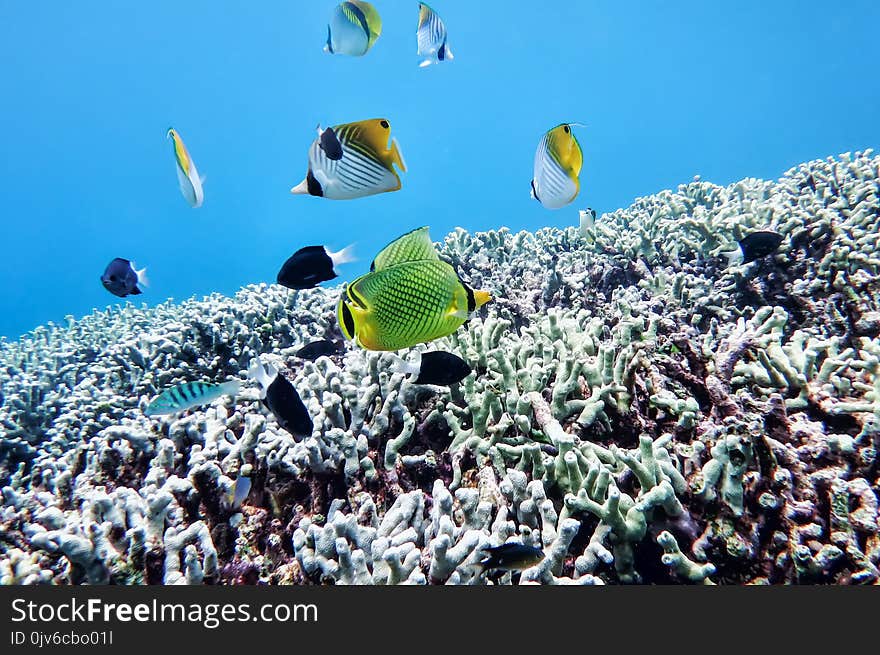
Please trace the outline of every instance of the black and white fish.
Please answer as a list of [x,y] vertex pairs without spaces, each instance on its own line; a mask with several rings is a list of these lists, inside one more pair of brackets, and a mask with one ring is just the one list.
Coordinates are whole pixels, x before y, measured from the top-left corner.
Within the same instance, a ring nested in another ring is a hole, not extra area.
[[459,382],[472,373],[472,368],[461,358],[451,353],[442,351],[432,351],[421,353],[416,353],[417,359],[415,363],[408,362],[397,356],[392,366],[395,371],[407,373],[413,383],[429,385],[446,386]]
[[776,232],[767,230],[753,232],[738,241],[739,249],[726,253],[730,265],[746,264],[774,253],[782,243],[784,236]]
[[338,342],[326,340],[318,340],[309,343],[302,347],[295,353],[295,357],[306,360],[313,361],[322,356],[330,356],[335,355],[344,350],[344,345]]
[[298,441],[312,434],[314,427],[312,418],[294,386],[272,366],[265,367],[257,357],[249,366],[248,376],[258,382],[261,388],[261,399],[263,403],[272,413],[281,427],[287,431]]
[[129,295],[140,295],[142,291],[138,285],[147,286],[146,268],[136,271],[134,263],[122,258],[114,258],[107,266],[101,277],[102,284],[110,293],[123,298]]
[[285,261],[277,275],[277,283],[289,288],[298,290],[312,288],[323,282],[331,280],[337,277],[336,266],[354,261],[353,246],[349,246],[337,252],[329,251],[325,246],[315,245],[301,248]]

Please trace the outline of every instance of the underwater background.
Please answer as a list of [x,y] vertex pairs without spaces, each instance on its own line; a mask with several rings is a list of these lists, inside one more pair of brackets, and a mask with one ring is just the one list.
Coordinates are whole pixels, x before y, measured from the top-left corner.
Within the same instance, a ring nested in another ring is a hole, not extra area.
[[[832,11],[811,2],[708,7],[695,3],[447,3],[432,5],[445,22],[454,59],[419,69],[415,38],[418,3],[377,2],[383,33],[364,57],[322,53],[335,3],[171,3],[121,9],[91,2],[41,9],[4,3],[0,55],[13,100],[0,106],[7,130],[0,187],[7,221],[0,271],[0,584],[878,584],[880,578],[880,159],[876,154],[880,91],[870,52],[879,9],[866,1]],[[369,150],[339,124],[384,116],[407,162],[400,191],[338,201],[289,193],[339,147],[346,157]],[[552,211],[528,196],[537,144],[553,126],[572,128],[584,153],[579,195],[562,209]],[[143,295],[114,298],[98,279],[116,256],[149,268]],[[181,195],[169,135],[180,134],[204,181],[204,203],[193,209]],[[274,283],[283,263],[294,280],[325,266],[319,245],[336,252],[354,242],[359,261],[332,265],[334,275],[293,289]]]

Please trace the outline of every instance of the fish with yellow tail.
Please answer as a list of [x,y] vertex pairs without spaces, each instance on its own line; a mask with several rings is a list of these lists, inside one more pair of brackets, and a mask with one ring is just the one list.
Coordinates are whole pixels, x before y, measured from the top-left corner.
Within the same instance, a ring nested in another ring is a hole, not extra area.
[[391,137],[391,127],[388,119],[376,118],[356,122],[337,125],[324,129],[318,128],[318,135],[309,148],[307,177],[299,184],[291,189],[292,194],[304,194],[338,200],[353,199],[381,193],[396,191],[401,188],[401,181],[394,165],[406,172],[406,165],[396,140]]
[[354,340],[363,348],[376,351],[393,351],[424,343],[452,334],[478,309],[493,298],[488,292],[473,289],[463,282],[453,267],[439,258],[428,233],[428,227],[423,227],[404,235],[384,248],[373,261],[370,272],[347,285],[337,305],[337,319],[345,338]]
[[195,165],[178,132],[173,128],[168,128],[166,137],[172,139],[180,191],[191,207],[197,208],[202,205],[204,198],[203,185],[205,178],[200,176]]
[[362,56],[366,54],[380,36],[382,28],[381,18],[373,5],[361,0],[344,1],[336,7],[328,25],[328,33],[324,51],[333,54],[341,54],[353,56]]
[[531,196],[536,199],[545,207],[551,209],[558,209],[572,202],[578,194],[580,189],[579,177],[583,163],[582,149],[572,131],[573,123],[563,123],[553,128],[544,134],[537,148],[534,160],[534,174],[531,184]]

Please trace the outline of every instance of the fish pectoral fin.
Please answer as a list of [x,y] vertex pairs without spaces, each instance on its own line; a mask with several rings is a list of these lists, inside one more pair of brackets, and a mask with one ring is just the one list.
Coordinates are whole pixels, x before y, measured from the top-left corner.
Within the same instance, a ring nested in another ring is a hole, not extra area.
[[330,181],[326,173],[323,170],[319,169],[317,171],[313,171],[313,175],[320,185],[321,185],[322,189],[326,189]]
[[434,63],[432,59],[426,59],[419,64],[419,67],[422,68],[429,66]]
[[466,309],[460,309],[453,306],[447,313],[448,316],[453,317],[462,318],[460,319],[466,320],[469,315]]
[[391,141],[390,153],[392,162],[397,164],[401,169],[402,171],[407,172],[407,167],[405,161],[400,151],[398,143],[396,138],[392,138]]

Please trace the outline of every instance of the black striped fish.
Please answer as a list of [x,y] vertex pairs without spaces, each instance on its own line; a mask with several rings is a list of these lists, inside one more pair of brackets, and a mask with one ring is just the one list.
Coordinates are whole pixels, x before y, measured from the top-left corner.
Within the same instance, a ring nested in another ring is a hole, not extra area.
[[572,132],[571,123],[563,123],[546,132],[540,142],[535,155],[534,164],[534,176],[531,183],[531,196],[539,201],[545,208],[558,209],[572,202],[580,191],[579,176],[583,162],[582,152],[579,144]]
[[210,403],[224,395],[236,396],[240,385],[239,381],[230,381],[219,384],[214,384],[199,382],[186,382],[170,388],[164,391],[150,402],[144,413],[147,416],[153,416],[178,413],[194,407]]
[[406,172],[406,166],[395,139],[390,138],[391,128],[387,119],[378,118],[338,125],[322,130],[318,127],[318,136],[310,146],[308,157],[309,165],[305,180],[290,190],[294,194],[306,194],[339,200],[358,198],[386,192],[396,191],[401,188],[401,181],[395,169],[394,163]]
[[425,3],[419,3],[419,21],[417,31],[418,55],[426,58],[418,66],[425,67],[433,63],[441,61],[450,61],[454,59],[450,48],[447,42],[447,31],[444,23],[437,13]]

